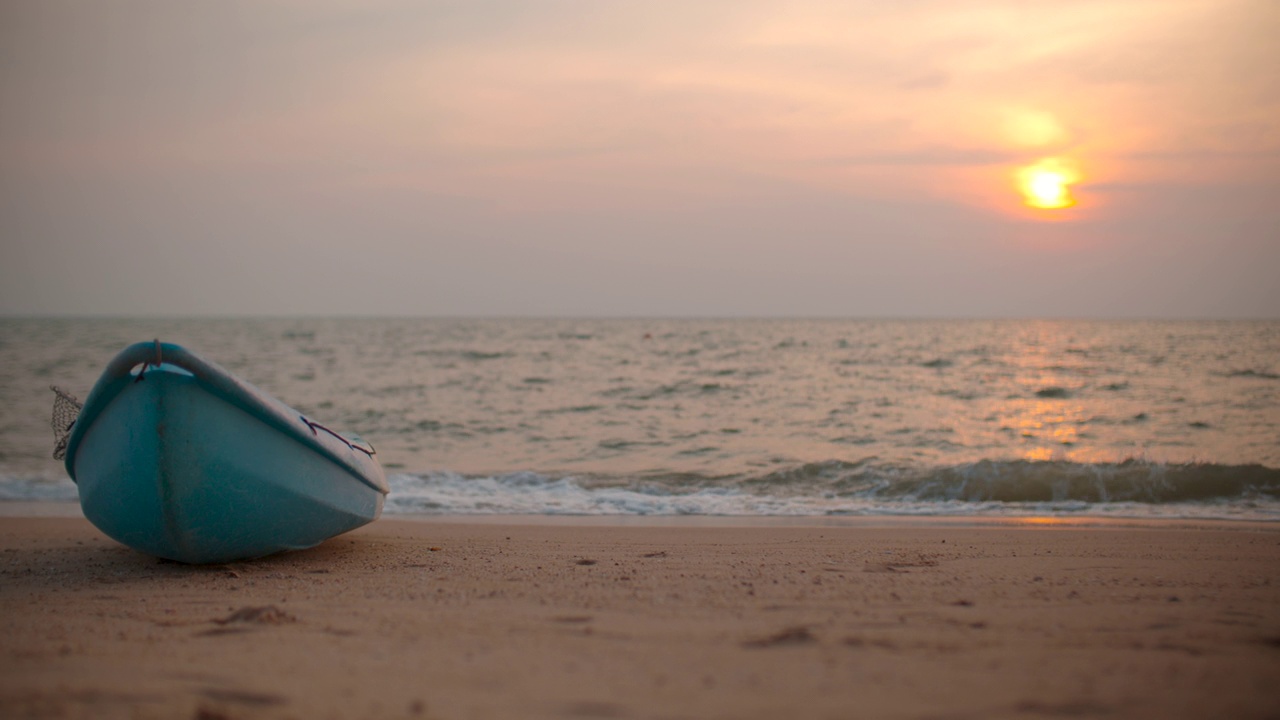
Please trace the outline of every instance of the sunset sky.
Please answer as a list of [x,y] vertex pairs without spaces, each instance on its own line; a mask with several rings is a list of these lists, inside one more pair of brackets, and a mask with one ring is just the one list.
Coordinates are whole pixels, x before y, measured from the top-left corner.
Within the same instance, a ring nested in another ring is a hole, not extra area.
[[767,2],[752,0],[563,0],[150,2],[17,0],[0,4],[0,314],[567,315],[1280,317],[1280,3],[1270,0]]

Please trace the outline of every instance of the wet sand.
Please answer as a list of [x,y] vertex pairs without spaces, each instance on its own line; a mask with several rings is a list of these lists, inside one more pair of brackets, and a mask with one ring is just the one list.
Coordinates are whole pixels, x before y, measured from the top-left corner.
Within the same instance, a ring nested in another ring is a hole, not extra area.
[[82,518],[0,518],[0,717],[187,718],[955,718],[1275,718],[1280,712],[1280,527],[1230,523],[1095,525],[855,522],[830,526],[578,522],[385,520],[310,550],[221,566],[189,567],[137,554],[103,537]]

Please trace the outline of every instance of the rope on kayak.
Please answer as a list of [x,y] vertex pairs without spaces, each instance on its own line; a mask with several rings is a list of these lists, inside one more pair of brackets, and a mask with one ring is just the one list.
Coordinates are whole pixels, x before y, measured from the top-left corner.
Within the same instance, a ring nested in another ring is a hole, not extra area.
[[66,454],[68,441],[70,433],[82,408],[82,404],[75,397],[55,385],[49,387],[55,394],[52,411],[51,426],[55,435],[55,447],[53,453],[53,457],[58,460],[63,460]]
[[313,434],[318,436],[318,430],[322,430],[332,436],[336,438],[351,449],[365,454],[371,457],[377,453],[370,443],[369,449],[368,449],[352,443],[348,438],[318,423],[313,422],[300,414],[299,419],[310,428]]
[[149,366],[159,368],[163,363],[161,343],[158,338],[154,340],[154,347],[155,355],[154,360],[142,363],[138,366],[138,372],[134,380],[135,383],[145,380],[146,372]]

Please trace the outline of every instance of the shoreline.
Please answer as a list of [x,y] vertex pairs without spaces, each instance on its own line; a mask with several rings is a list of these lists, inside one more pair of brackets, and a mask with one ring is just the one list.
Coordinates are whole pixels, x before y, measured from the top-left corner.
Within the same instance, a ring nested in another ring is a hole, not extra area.
[[1220,523],[1185,526],[934,524],[807,526],[735,526],[516,522],[511,518],[385,519],[307,550],[216,566],[185,566],[136,553],[105,538],[82,518],[8,517],[0,521],[0,715],[8,717],[386,718],[675,718],[878,717],[895,718],[1210,717],[1271,718],[1280,700],[1280,526]]
[[[742,528],[794,527],[805,528],[840,527],[876,528],[925,527],[1062,527],[1204,529],[1280,529],[1280,520],[1213,518],[1153,517],[1077,514],[1070,515],[898,514],[832,515],[757,515],[563,514],[436,514],[384,513],[373,524],[392,522],[494,525],[541,525],[579,527],[705,527]],[[24,501],[0,501],[0,518],[84,518],[79,503],[74,501]]]

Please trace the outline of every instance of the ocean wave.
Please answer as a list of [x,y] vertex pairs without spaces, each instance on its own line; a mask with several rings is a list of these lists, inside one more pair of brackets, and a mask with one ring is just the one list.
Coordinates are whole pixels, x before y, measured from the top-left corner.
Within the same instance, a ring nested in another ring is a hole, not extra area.
[[1280,470],[1258,465],[1225,465],[1205,463],[1176,464],[1131,460],[1115,463],[1079,463],[1066,461],[988,460],[941,467],[923,467],[883,462],[874,458],[854,463],[838,461],[805,464],[742,481],[745,486],[765,487],[772,491],[787,487],[791,493],[818,490],[848,497],[892,499],[1017,502],[1078,501],[1094,503],[1121,502],[1165,503],[1202,501],[1259,496],[1280,498]]
[[6,476],[0,473],[0,502],[67,502],[79,500],[77,486],[67,476],[42,476],[28,475]]
[[[1280,521],[1280,469],[1260,465],[1178,464],[1132,460],[1115,463],[1076,463],[1064,461],[990,460],[940,467],[919,467],[870,458],[859,462],[833,461],[802,464],[752,477],[676,473],[635,476],[562,475],[525,471],[494,475],[466,475],[446,470],[391,474],[387,514],[466,515],[470,514],[708,516],[977,515],[1084,515]],[[0,501],[76,501],[76,486],[67,477],[0,476]]]
[[658,515],[765,516],[829,515],[1090,514],[1159,517],[1236,518],[1280,521],[1280,470],[1259,465],[1171,464],[1134,461],[1115,463],[1074,463],[1062,461],[985,461],[945,467],[921,468],[872,461],[853,463],[837,461],[805,464],[756,477],[716,477],[685,473],[631,478],[594,475],[558,476],[527,472],[488,476],[469,476],[447,471],[392,476],[388,513],[441,514]]
[[1266,370],[1249,368],[1247,369],[1235,370],[1224,373],[1224,376],[1231,378],[1250,378],[1272,380],[1280,379],[1280,374]]

